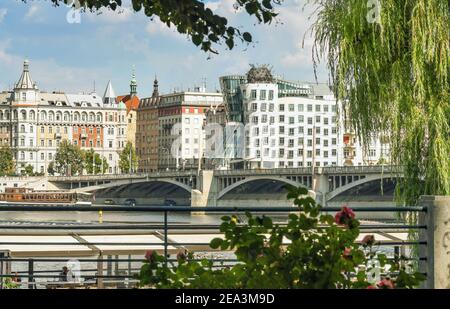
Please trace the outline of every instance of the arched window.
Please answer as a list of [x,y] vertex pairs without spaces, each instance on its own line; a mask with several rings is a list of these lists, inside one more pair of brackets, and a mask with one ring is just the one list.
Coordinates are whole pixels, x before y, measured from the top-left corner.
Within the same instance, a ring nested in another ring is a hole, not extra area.
[[90,122],[94,122],[95,120],[95,114],[93,113],[89,113],[89,120]]
[[21,113],[21,118],[22,120],[26,120],[27,118],[27,114],[25,110],[22,110]]
[[62,113],[61,112],[57,112],[56,115],[56,121],[60,122],[62,119]]
[[96,121],[99,123],[103,122],[102,121],[102,114],[101,113],[97,113],[96,117]]
[[25,133],[25,127],[26,126],[22,125],[20,127],[20,133]]
[[87,113],[83,112],[81,118],[82,121],[85,122],[87,121]]
[[32,110],[30,112],[30,120],[35,120],[35,112],[36,111]]
[[50,111],[52,112],[49,112],[49,121],[53,121],[54,119],[54,112]]
[[77,112],[75,113],[74,114],[74,121],[79,121],[80,117],[79,113]]
[[47,113],[45,111],[41,111],[40,120],[42,121],[46,121],[47,119]]
[[63,120],[65,121],[69,121],[69,114],[70,113],[66,112],[64,114]]

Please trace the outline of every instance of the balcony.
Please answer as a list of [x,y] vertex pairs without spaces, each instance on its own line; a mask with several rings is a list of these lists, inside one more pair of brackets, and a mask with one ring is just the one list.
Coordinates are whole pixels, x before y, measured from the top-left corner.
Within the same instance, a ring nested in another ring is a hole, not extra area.
[[82,133],[81,135],[80,133],[80,138],[83,139],[87,139],[87,137],[88,137],[86,133]]
[[61,139],[62,135],[61,137],[61,133],[55,133],[54,136],[55,139]]

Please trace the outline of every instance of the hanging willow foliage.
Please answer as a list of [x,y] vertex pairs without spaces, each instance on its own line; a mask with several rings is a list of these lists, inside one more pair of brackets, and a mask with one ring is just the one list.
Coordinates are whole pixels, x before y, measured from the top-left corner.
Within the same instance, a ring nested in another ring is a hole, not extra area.
[[309,0],[309,4],[316,6],[316,18],[311,29],[314,36],[313,56],[315,65],[325,57],[330,73],[336,97],[344,103],[344,111],[348,113],[351,125],[363,142],[368,142],[373,134],[382,132],[388,134],[391,153],[391,163],[402,166],[403,177],[397,183],[397,198],[405,204],[415,204],[420,195],[450,195],[450,13],[450,0]]

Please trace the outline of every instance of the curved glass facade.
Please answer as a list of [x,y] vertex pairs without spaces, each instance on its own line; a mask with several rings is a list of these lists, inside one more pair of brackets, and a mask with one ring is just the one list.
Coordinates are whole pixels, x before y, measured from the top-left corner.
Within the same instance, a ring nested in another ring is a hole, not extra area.
[[243,122],[243,100],[242,93],[240,87],[241,84],[245,84],[247,81],[246,77],[242,75],[234,75],[230,76],[226,76],[220,77],[220,84],[221,90],[223,94],[224,100],[224,104],[226,113],[227,121],[238,122]]

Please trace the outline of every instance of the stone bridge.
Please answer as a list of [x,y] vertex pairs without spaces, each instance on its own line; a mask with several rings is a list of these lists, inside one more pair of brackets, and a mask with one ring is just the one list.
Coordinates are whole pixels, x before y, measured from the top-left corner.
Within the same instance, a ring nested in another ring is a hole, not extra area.
[[253,204],[287,205],[285,184],[297,186],[302,186],[313,192],[319,202],[323,205],[351,201],[358,201],[363,202],[365,198],[388,201],[392,202],[392,194],[396,179],[399,175],[398,168],[391,166],[350,166],[334,167],[320,167],[238,170],[231,170],[175,171],[146,174],[101,175],[62,177],[49,177],[48,181],[59,189],[68,189],[78,192],[94,193],[97,198],[111,198],[124,199],[128,198],[143,199],[147,203],[152,199],[153,203],[159,204],[168,199],[177,201],[177,204],[186,204],[194,206],[237,206]]

